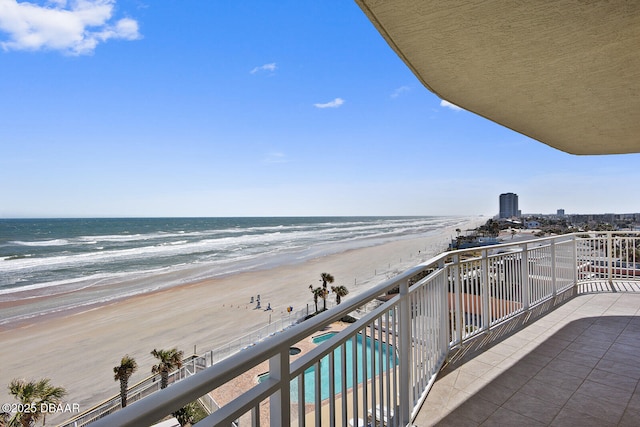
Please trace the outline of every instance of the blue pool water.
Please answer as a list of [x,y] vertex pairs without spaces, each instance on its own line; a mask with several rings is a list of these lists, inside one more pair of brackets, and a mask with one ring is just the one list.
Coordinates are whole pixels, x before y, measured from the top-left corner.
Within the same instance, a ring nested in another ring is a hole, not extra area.
[[[358,334],[356,342],[356,360],[357,384],[362,383],[364,376],[362,353],[366,349],[367,358],[366,373],[368,379],[372,377],[372,354],[375,361],[374,375],[378,375],[391,367],[396,366],[397,362],[393,346]],[[329,398],[329,355],[320,360],[320,383],[321,400]],[[304,371],[305,397],[305,403],[313,403],[315,399],[315,365]],[[353,372],[354,368],[353,353],[353,340],[348,340],[345,345],[346,351],[346,385],[347,389],[353,388]],[[336,393],[340,393],[342,388],[342,379],[341,375],[342,369],[341,349],[337,347],[334,351],[334,385]],[[297,378],[291,382],[291,403],[298,403],[298,390],[299,382]],[[328,333],[312,339],[315,344],[319,344],[331,338],[336,333]],[[268,374],[264,374],[259,380],[267,379]],[[382,366],[380,366],[380,351],[382,358]]]
[[329,332],[312,338],[312,342],[315,344],[319,344],[331,338],[336,335],[336,332]]

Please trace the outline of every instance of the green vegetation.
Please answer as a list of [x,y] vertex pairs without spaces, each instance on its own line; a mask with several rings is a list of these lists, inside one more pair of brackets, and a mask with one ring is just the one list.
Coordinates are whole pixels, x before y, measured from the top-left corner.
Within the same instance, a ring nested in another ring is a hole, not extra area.
[[313,285],[309,285],[309,289],[313,295],[313,301],[316,306],[316,314],[318,311],[318,299],[320,298],[324,299],[324,289],[322,289],[321,285],[316,288],[313,287]]
[[132,374],[136,371],[138,367],[136,362],[131,356],[125,355],[121,360],[120,365],[113,367],[114,376],[114,380],[120,382],[120,388],[121,404],[122,408],[126,407],[127,403],[127,397],[128,381]]
[[[501,230],[511,230],[512,236],[516,234],[516,229],[525,229],[527,223],[534,222],[538,223],[536,237],[543,237],[547,235],[558,235],[585,231],[618,231],[626,229],[631,229],[638,224],[633,215],[601,214],[603,215],[568,215],[560,217],[553,215],[531,215],[523,217],[519,221],[490,219],[483,225],[479,227],[475,230],[478,236],[482,236],[497,237]],[[457,229],[458,237],[461,237]]]
[[[34,426],[39,419],[44,416],[42,409],[51,404],[57,405],[66,394],[66,390],[62,387],[57,387],[50,384],[50,379],[45,378],[38,381],[29,381],[18,379],[13,379],[8,387],[9,393],[15,397],[20,403],[18,412],[8,420],[8,426],[13,427],[29,427]],[[7,418],[6,415],[2,418]]]
[[[489,219],[485,224],[477,228],[477,231],[479,235],[487,236],[492,237],[497,237],[501,229],[501,223],[492,219]],[[504,227],[507,228],[509,227]]]
[[344,286],[340,285],[341,286],[332,286],[331,289],[336,295],[336,303],[339,305],[341,303],[341,299],[349,293],[348,289]]
[[177,420],[181,426],[185,426],[192,425],[198,422],[207,416],[206,412],[197,400],[188,404],[182,408],[178,410],[172,414]]
[[159,360],[158,364],[153,366],[151,372],[154,374],[160,373],[161,377],[161,389],[168,387],[168,376],[171,371],[178,369],[182,366],[183,351],[177,351],[177,347],[169,350],[157,350],[155,349],[150,353]]
[[321,296],[323,299],[323,307],[325,311],[326,309],[326,299],[329,295],[329,291],[327,285],[328,283],[332,283],[334,282],[334,278],[331,274],[327,273],[321,273],[322,288],[324,291]]
[[[335,277],[328,273],[322,273],[320,279],[323,285],[316,287],[309,285],[309,289],[313,295],[315,307],[315,313],[308,316],[305,320],[313,316],[319,312],[318,305],[319,298],[323,300],[323,311],[327,310],[326,301],[330,293],[327,285],[335,281]],[[339,285],[331,286],[331,292],[335,293],[336,297],[336,303],[340,304],[342,300],[349,292],[345,286]]]

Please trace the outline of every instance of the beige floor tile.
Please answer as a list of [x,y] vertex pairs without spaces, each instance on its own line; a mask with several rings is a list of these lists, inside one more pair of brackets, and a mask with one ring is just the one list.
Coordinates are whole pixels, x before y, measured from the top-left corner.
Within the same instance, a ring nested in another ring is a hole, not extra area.
[[[616,294],[581,295],[561,305],[549,316],[541,318],[531,324],[508,335],[508,328],[502,327],[483,338],[492,346],[484,351],[469,347],[463,352],[466,363],[454,363],[446,369],[450,371],[437,381],[416,421],[416,425],[468,426],[532,426],[536,425],[577,426],[640,425],[640,391],[634,393],[640,384],[640,317],[633,316],[640,311],[640,294]],[[447,386],[438,388],[439,382]]]

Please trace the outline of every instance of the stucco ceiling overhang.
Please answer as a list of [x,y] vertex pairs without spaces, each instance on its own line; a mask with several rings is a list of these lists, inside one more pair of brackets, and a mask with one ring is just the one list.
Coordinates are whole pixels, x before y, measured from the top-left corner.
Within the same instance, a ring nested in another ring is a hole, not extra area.
[[355,0],[363,11],[392,48],[426,87],[440,97],[467,110],[563,151],[575,154],[608,154],[640,152],[640,2],[616,0],[459,1],[423,0]]

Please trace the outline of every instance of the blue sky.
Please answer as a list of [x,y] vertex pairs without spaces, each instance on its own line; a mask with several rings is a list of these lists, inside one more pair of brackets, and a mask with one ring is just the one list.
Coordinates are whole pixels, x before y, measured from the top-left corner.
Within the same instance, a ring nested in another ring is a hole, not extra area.
[[518,192],[522,212],[552,213],[563,207],[567,213],[638,212],[636,183],[640,182],[640,155],[571,156],[447,104],[423,87],[351,0],[306,1],[86,0],[0,1],[0,217],[394,215],[492,215],[498,212],[498,195],[503,192]]

